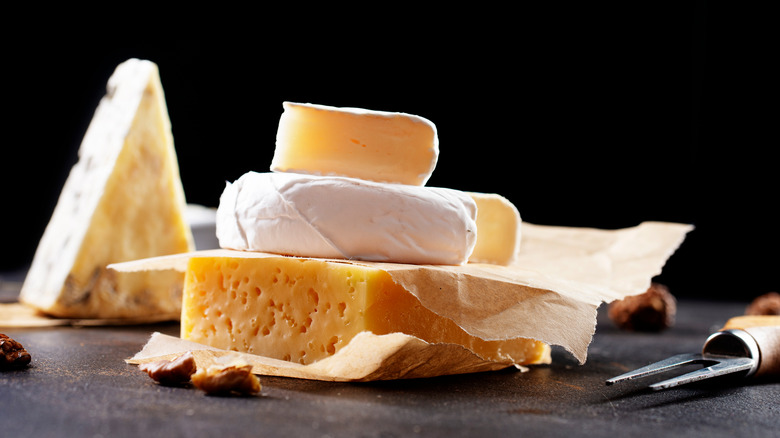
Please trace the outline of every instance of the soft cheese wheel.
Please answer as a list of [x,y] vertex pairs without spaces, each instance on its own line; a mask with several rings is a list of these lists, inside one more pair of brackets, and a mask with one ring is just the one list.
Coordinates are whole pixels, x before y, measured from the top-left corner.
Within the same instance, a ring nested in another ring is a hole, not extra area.
[[507,199],[501,195],[490,193],[469,192],[477,206],[477,240],[476,245],[470,257],[468,262],[508,265],[514,261],[520,248],[521,236],[521,217],[516,207]]
[[394,282],[388,272],[378,268],[318,259],[274,256],[258,258],[199,256],[189,259],[186,275],[180,333],[182,338],[218,348],[240,351],[305,364],[311,363],[334,354],[360,332],[369,331],[379,335],[399,332],[419,338],[430,343],[448,343],[460,345],[487,360],[515,364],[549,363],[551,347],[541,342],[524,338],[496,341],[486,341],[468,334],[451,320],[440,316],[422,306],[416,297]]
[[276,146],[271,165],[271,171],[344,176],[388,183],[397,183],[421,186],[426,184],[436,166],[439,152],[437,131],[435,125],[427,119],[411,114],[288,102],[284,102],[276,139]]
[[221,197],[217,213],[217,237],[222,248],[238,250],[269,252],[289,255],[402,263],[459,265],[467,262],[476,242],[476,204],[467,193],[451,189],[380,183],[352,178],[265,172],[248,172],[232,184],[228,183]]
[[131,59],[118,65],[108,82],[107,93],[100,102],[80,146],[79,159],[69,174],[49,223],[44,232],[21,290],[20,301],[54,316],[85,318],[179,318],[183,273],[169,271],[117,273],[105,269],[107,264],[149,257],[190,251],[194,249],[192,234],[185,217],[186,207],[166,104],[156,64],[146,60]]

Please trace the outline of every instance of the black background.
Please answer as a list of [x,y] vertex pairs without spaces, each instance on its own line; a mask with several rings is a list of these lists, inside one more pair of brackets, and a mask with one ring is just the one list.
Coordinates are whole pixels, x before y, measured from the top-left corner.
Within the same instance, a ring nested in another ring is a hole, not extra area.
[[[749,299],[778,287],[777,145],[776,36],[768,10],[724,3],[686,2],[613,3],[526,6],[512,11],[496,7],[422,11],[413,6],[389,5],[366,6],[347,15],[329,8],[314,10],[301,5],[286,10],[254,12],[239,10],[158,15],[152,10],[103,13],[95,18],[72,21],[56,15],[32,20],[19,31],[3,28],[5,93],[2,229],[8,234],[0,256],[1,270],[23,269],[29,262],[58,197],[81,140],[113,69],[128,57],[150,58],[160,66],[187,201],[215,207],[224,185],[249,170],[267,171],[272,157],[277,124],[285,100],[413,113],[436,123],[440,141],[440,160],[429,185],[500,193],[515,203],[525,221],[541,224],[617,228],[652,220],[689,223],[697,227],[669,261],[660,278],[679,297]],[[9,12],[8,21],[27,18]]]

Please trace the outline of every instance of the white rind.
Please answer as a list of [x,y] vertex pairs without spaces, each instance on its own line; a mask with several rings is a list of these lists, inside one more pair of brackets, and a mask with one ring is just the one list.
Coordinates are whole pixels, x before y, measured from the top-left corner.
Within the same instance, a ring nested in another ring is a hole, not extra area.
[[306,257],[318,257],[401,263],[458,265],[466,263],[476,243],[476,204],[467,193],[445,188],[384,184],[355,178],[249,172],[224,189],[217,212],[217,237],[222,248],[249,251],[259,251]]

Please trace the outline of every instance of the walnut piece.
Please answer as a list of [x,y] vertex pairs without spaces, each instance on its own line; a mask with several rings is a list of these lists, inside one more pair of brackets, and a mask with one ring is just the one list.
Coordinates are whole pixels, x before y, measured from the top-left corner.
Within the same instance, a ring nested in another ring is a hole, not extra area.
[[31,356],[20,343],[12,339],[4,334],[0,334],[0,370],[21,368],[27,365],[31,362]]
[[632,331],[655,332],[661,331],[674,325],[676,314],[676,300],[665,285],[653,282],[646,292],[609,303],[608,315],[615,325],[622,329]]
[[770,292],[759,296],[754,299],[745,310],[745,315],[780,315],[780,293],[776,292]]
[[139,369],[146,372],[151,378],[160,384],[166,386],[184,386],[190,383],[191,376],[196,372],[196,362],[191,352],[188,352],[171,360],[163,360],[139,365]]
[[261,391],[261,385],[257,376],[252,373],[250,365],[237,365],[223,366],[217,365],[211,366],[206,369],[199,369],[196,373],[192,375],[192,382],[194,386],[210,395],[253,395]]

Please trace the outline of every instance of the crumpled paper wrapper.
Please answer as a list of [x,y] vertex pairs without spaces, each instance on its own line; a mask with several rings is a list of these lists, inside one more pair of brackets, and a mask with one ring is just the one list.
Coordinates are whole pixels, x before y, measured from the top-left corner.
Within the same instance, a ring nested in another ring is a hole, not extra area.
[[485,361],[463,347],[452,344],[430,344],[417,338],[400,333],[377,335],[367,332],[360,333],[347,345],[331,356],[312,364],[306,365],[245,353],[223,350],[155,332],[141,351],[125,362],[132,364],[139,364],[163,360],[171,360],[188,351],[192,352],[198,368],[204,368],[237,360],[251,365],[253,374],[326,381],[357,382],[417,378],[498,370],[506,368],[512,364]]
[[[534,339],[565,348],[581,363],[585,362],[588,348],[595,330],[598,307],[603,303],[645,292],[668,259],[682,242],[693,226],[666,222],[645,222],[635,227],[613,230],[548,226],[523,223],[523,241],[518,259],[512,266],[469,264],[458,266],[415,265],[341,260],[330,261],[371,266],[386,270],[394,280],[416,296],[425,307],[440,315],[451,319],[468,333],[486,340],[502,340],[520,337]],[[379,336],[365,332],[334,356],[310,365],[303,365],[245,354],[244,360],[253,365],[258,374],[326,380],[359,381],[419,377],[492,370],[509,367],[514,364],[485,361],[461,346],[434,344],[401,333]],[[154,334],[144,350],[127,362],[134,363],[172,357],[194,348],[210,351],[197,355],[202,361],[223,354],[237,354],[197,345],[177,338]],[[130,262],[110,266],[114,269],[127,271],[149,269],[186,269],[187,259],[196,256],[275,257],[279,255],[218,249]]]
[[[511,266],[472,264],[457,266],[416,265],[339,260],[331,261],[374,266],[385,270],[432,312],[451,319],[468,333],[486,340],[501,340],[524,337],[563,347],[581,363],[585,363],[588,348],[595,330],[598,307],[603,303],[644,292],[693,227],[689,225],[664,222],[643,222],[637,226],[614,230],[522,224],[522,244],[516,262]],[[461,346],[432,344],[404,334],[377,336],[366,332],[332,357],[308,366],[251,355],[244,359],[254,365],[258,374],[329,380],[359,381],[419,377],[500,369],[514,364],[486,362]],[[208,351],[197,355],[201,360],[234,353],[193,344],[178,338],[154,334],[145,348],[128,363],[139,363],[169,357],[193,349]],[[223,255],[246,257],[266,257],[278,255],[217,249],[141,260],[112,265],[112,269],[122,270],[169,269],[185,270],[189,257]],[[39,315],[28,315],[28,324],[43,326],[61,323]],[[0,328],[8,317],[0,305]],[[100,321],[77,323],[99,325]]]

